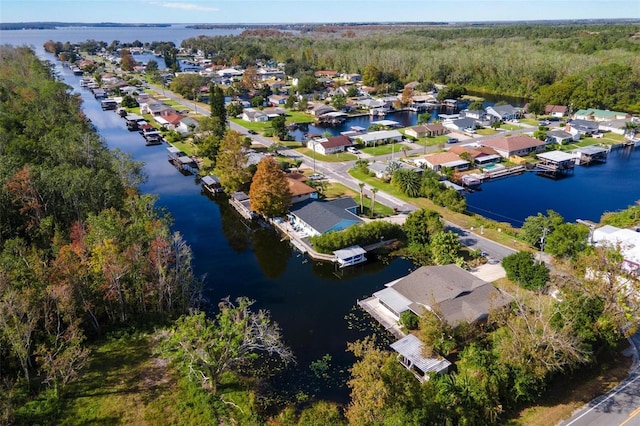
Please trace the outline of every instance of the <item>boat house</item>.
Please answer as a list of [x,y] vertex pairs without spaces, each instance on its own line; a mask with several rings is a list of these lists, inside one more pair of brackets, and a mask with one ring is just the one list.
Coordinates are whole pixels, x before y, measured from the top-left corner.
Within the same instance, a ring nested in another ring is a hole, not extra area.
[[576,163],[580,165],[590,165],[594,163],[604,163],[607,161],[609,150],[605,148],[592,145],[575,149],[573,152],[576,157]]
[[366,250],[359,246],[353,246],[338,250],[333,252],[336,258],[336,262],[337,262],[340,268],[351,266],[361,263],[366,262]]
[[539,161],[536,165],[536,168],[539,174],[550,177],[561,177],[573,173],[575,165],[575,156],[572,154],[557,150],[543,153],[536,154]]
[[451,366],[451,362],[441,356],[431,357],[426,357],[423,355],[424,351],[424,345],[414,334],[409,334],[389,346],[398,353],[398,359],[402,365],[414,374],[419,381],[423,382],[429,379],[429,373],[446,374]]
[[246,219],[251,220],[257,218],[257,214],[253,211],[252,211],[249,197],[245,192],[240,191],[232,194],[229,199],[229,203]]
[[201,179],[201,183],[204,190],[208,193],[212,195],[223,193],[224,191],[222,187],[218,178],[210,175],[206,175]]

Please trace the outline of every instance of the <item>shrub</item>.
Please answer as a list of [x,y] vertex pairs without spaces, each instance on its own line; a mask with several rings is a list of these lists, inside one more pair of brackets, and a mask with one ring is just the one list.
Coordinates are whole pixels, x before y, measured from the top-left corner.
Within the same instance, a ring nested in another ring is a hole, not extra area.
[[412,312],[410,311],[405,311],[400,314],[400,322],[406,329],[410,330],[414,330],[418,328],[419,321],[419,317]]

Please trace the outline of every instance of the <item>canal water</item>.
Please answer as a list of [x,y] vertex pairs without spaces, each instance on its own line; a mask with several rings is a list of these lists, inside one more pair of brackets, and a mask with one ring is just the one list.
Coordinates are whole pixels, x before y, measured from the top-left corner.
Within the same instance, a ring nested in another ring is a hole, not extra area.
[[[358,299],[362,299],[383,288],[384,284],[407,274],[413,267],[411,263],[402,259],[373,261],[357,267],[340,270],[329,264],[313,262],[295,251],[273,230],[245,222],[229,205],[225,197],[213,199],[206,196],[193,176],[184,176],[167,161],[166,145],[146,147],[140,134],[126,130],[124,120],[112,111],[102,111],[99,104],[88,91],[79,87],[79,78],[66,69],[59,67],[60,76],[81,94],[85,112],[110,147],[131,153],[135,159],[144,162],[148,181],[140,187],[143,192],[157,194],[159,198],[158,205],[170,212],[174,220],[173,229],[181,232],[193,250],[195,267],[198,275],[205,277],[205,296],[215,307],[220,298],[246,296],[256,301],[255,308],[269,310],[273,318],[281,327],[285,342],[292,348],[299,364],[287,376],[287,390],[295,391],[296,385],[303,391],[340,402],[345,402],[348,397],[348,390],[345,384],[352,358],[345,350],[347,342],[354,341],[371,333],[370,320],[355,308]],[[327,355],[331,356],[329,378],[317,378],[309,371],[309,365]]]
[[466,195],[469,210],[501,222],[506,222],[520,228],[526,218],[539,212],[545,214],[548,209],[554,210],[562,215],[566,221],[574,221],[580,219],[598,222],[603,213],[610,211],[618,211],[624,209],[640,200],[640,185],[638,179],[640,168],[640,151],[634,148],[622,148],[611,150],[607,163],[586,167],[577,165],[573,174],[561,179],[555,180],[540,176],[533,172],[526,172],[520,175],[503,178],[484,183],[479,191]]

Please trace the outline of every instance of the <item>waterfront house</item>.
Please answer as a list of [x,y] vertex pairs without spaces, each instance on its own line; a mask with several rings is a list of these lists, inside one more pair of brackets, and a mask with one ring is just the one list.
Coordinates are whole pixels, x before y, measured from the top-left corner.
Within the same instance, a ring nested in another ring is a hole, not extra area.
[[459,156],[466,153],[473,161],[473,165],[480,167],[500,162],[502,157],[492,148],[481,146],[473,146],[457,145],[450,148],[448,151],[458,155]]
[[176,130],[180,123],[186,116],[169,110],[165,110],[160,114],[153,117],[155,121],[161,125],[164,128],[168,130]]
[[574,119],[567,123],[565,130],[574,133],[576,132],[583,135],[592,135],[598,133],[599,128],[599,124],[595,121],[582,119]]
[[311,187],[305,183],[307,179],[304,175],[298,174],[289,174],[286,176],[289,185],[289,189],[291,194],[291,205],[301,202],[305,201],[309,199],[318,199],[318,194],[316,189]]
[[397,130],[383,130],[379,131],[376,131],[363,134],[358,137],[359,142],[366,146],[385,144],[385,143],[400,142],[403,140],[403,135]]
[[445,152],[423,156],[413,161],[417,164],[423,166],[436,172],[440,172],[443,168],[458,169],[459,171],[468,170],[470,162],[459,157],[460,156],[452,152],[449,151]]
[[491,123],[497,120],[493,115],[489,114],[484,110],[467,110],[460,111],[460,118],[470,118],[476,121],[476,124],[487,127],[491,125]]
[[631,118],[631,115],[625,112],[611,111],[591,108],[589,109],[582,109],[577,111],[574,115],[574,119],[593,121],[605,121],[621,119],[627,119]]
[[358,204],[351,197],[344,197],[329,201],[324,201],[311,199],[292,205],[290,208],[289,220],[293,227],[303,233],[309,236],[319,235],[330,232],[342,230],[363,222],[357,215]]
[[599,123],[599,131],[606,132],[611,132],[620,135],[624,135],[627,131],[626,127],[626,123],[630,121],[629,119],[617,119],[613,120],[604,121]]
[[176,130],[183,135],[186,135],[193,132],[197,129],[199,124],[196,119],[188,116],[184,116],[175,129]]
[[444,321],[452,326],[456,326],[463,323],[472,323],[485,320],[488,316],[490,309],[502,307],[506,305],[511,301],[510,297],[492,285],[476,277],[469,272],[453,264],[448,265],[424,266],[404,277],[386,284],[384,289],[374,293],[373,296],[388,313],[398,321],[403,312],[410,311],[419,316],[423,315],[426,310],[432,311],[436,310]]
[[287,95],[273,95],[269,96],[268,100],[271,105],[272,106],[276,106],[283,105],[286,103],[289,96]]
[[564,130],[553,129],[555,130],[549,130],[546,135],[546,143],[553,143],[562,144],[569,143],[580,140],[580,134],[577,132],[572,133]]
[[487,113],[492,116],[499,120],[505,121],[514,120],[520,117],[521,110],[508,104],[503,105],[496,105],[485,108]]
[[317,103],[312,106],[311,112],[314,116],[318,117],[328,113],[335,112],[336,112],[336,109],[329,105],[328,105],[321,103]]
[[564,117],[567,113],[568,109],[568,107],[563,105],[547,105],[546,104],[544,113],[547,115],[554,117],[560,118]]
[[478,124],[476,120],[472,118],[458,118],[451,120],[447,120],[443,122],[443,125],[449,129],[461,132],[471,129],[472,130],[476,129]]
[[492,148],[500,155],[504,158],[508,159],[513,156],[525,156],[532,153],[535,153],[544,151],[546,143],[532,137],[523,135],[483,140],[480,145]]
[[344,135],[335,136],[327,138],[310,140],[307,144],[307,146],[316,152],[323,155],[327,155],[339,152],[344,152],[346,148],[352,145],[352,142],[350,138]]
[[269,120],[268,116],[265,112],[252,108],[245,108],[242,113],[242,120],[250,122],[265,122]]

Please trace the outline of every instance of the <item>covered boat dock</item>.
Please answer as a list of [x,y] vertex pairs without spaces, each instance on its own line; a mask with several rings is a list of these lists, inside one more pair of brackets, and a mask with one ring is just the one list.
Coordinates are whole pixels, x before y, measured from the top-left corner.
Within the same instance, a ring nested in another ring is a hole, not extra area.
[[594,163],[598,164],[606,162],[608,157],[609,149],[592,145],[575,149],[573,152],[575,155],[575,160],[578,165],[590,165]]
[[557,150],[544,153],[537,154],[537,156],[540,161],[535,165],[539,175],[556,178],[573,173],[575,165],[575,156],[572,154]]

